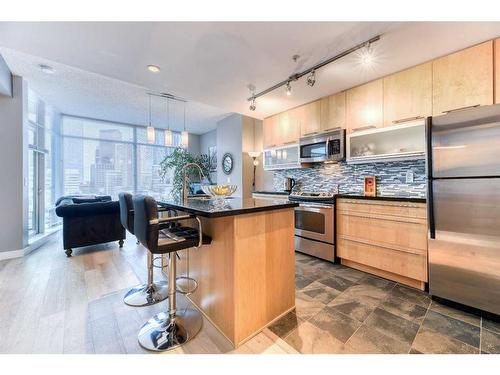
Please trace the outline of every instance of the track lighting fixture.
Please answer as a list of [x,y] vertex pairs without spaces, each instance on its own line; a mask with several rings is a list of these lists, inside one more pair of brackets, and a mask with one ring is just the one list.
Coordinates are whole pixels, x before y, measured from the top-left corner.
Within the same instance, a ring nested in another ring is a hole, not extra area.
[[[373,54],[370,48],[371,44],[379,40],[381,35],[378,35],[366,41],[325,60],[301,72],[296,73],[290,76],[286,79],[260,92],[256,93],[251,89],[252,95],[247,100],[253,102],[250,106],[250,110],[254,110],[256,99],[273,91],[283,86],[286,86],[286,95],[291,95],[291,81],[295,81],[307,75],[307,83],[310,87],[314,86],[316,80],[315,71],[331,63],[356,51],[364,50],[361,54],[362,61],[364,65],[369,65],[373,63]],[[299,59],[298,55],[291,57],[295,62]]]
[[249,107],[249,108],[251,111],[255,111],[256,109],[256,103],[255,98],[253,98],[251,103]]
[[315,70],[313,69],[307,78],[307,85],[311,87],[313,87],[315,83],[316,79],[315,74]]

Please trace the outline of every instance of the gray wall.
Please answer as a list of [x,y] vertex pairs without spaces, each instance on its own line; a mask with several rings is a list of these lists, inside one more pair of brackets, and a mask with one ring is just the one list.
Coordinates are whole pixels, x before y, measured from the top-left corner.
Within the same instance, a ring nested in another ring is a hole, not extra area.
[[0,95],[5,95],[11,97],[12,97],[12,76],[10,71],[2,56],[0,54]]
[[[237,197],[242,197],[243,190],[242,181],[242,175],[243,171],[242,164],[242,116],[238,114],[232,114],[217,123],[217,159],[218,163],[217,170],[217,182],[220,184],[233,184],[238,185],[238,189],[234,195]],[[233,169],[230,175],[226,175],[222,170],[221,164],[222,158],[225,153],[230,153],[233,157]]]
[[13,97],[0,96],[0,158],[2,166],[0,175],[1,195],[4,199],[0,199],[0,252],[20,250],[27,246],[27,156],[27,142],[25,116],[27,105],[27,86],[21,77],[13,76]]

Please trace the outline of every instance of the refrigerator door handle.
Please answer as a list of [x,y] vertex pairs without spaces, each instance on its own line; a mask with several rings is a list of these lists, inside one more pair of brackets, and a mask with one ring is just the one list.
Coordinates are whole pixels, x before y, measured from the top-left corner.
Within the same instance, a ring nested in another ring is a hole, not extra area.
[[427,157],[427,166],[426,164],[427,172],[427,205],[428,215],[429,237],[431,239],[435,239],[435,226],[434,217],[433,194],[433,175],[432,171],[433,167],[432,148],[432,117],[428,117],[426,123],[426,135]]

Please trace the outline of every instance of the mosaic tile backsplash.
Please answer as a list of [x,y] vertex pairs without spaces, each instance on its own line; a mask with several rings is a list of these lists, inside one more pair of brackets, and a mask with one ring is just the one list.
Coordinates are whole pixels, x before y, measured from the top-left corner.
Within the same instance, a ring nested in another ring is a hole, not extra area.
[[[273,186],[276,191],[282,191],[283,178],[292,177],[297,181],[293,191],[333,191],[338,184],[340,194],[363,194],[364,176],[377,176],[377,196],[390,196],[420,198],[426,198],[426,173],[425,160],[412,160],[410,161],[386,162],[363,164],[348,164],[344,162],[336,164],[318,164],[312,168],[275,171],[273,178]],[[406,175],[409,170],[413,172],[413,183],[406,183]]]

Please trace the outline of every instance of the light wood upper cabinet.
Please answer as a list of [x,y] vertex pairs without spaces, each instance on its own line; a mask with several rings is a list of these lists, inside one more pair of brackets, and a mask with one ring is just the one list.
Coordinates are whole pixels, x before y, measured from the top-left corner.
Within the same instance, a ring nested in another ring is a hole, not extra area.
[[493,41],[489,41],[479,45],[454,53],[438,59],[434,60],[432,64],[433,70],[433,115],[439,115],[447,112],[472,106],[493,104]]
[[351,89],[346,91],[346,127],[348,133],[360,128],[369,127],[381,127],[383,123],[383,80],[380,79]]
[[495,93],[494,91],[495,97],[495,102],[496,104],[500,103],[500,38],[499,38],[495,40],[495,49],[494,47],[495,53]]
[[432,114],[432,63],[425,63],[386,77],[383,80],[383,95],[384,105],[383,109],[384,117],[383,126],[387,126],[413,120],[417,118],[431,116]]
[[278,132],[276,135],[276,142],[278,145],[287,144],[298,142],[300,135],[300,119],[298,116],[298,109],[293,109],[288,111],[281,113],[279,119],[279,125]]
[[301,136],[305,136],[312,135],[321,131],[320,114],[321,114],[320,107],[320,100],[318,100],[299,107],[298,112],[297,112],[300,119]]
[[345,91],[332,95],[331,95],[320,100],[320,123],[322,131],[327,131],[339,127],[345,129],[346,125],[346,95]]
[[268,148],[272,147],[276,145],[277,138],[277,134],[279,127],[279,115],[275,115],[264,119],[263,124],[263,147]]

